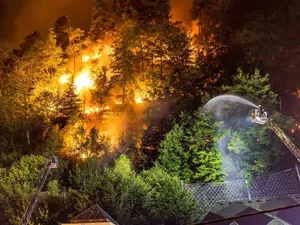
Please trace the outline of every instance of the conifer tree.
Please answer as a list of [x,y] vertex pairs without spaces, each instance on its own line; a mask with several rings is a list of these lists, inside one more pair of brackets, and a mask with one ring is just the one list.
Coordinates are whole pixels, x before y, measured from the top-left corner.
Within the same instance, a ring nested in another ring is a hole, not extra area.
[[81,51],[84,45],[84,31],[79,28],[75,29],[73,28],[69,28],[68,33],[69,44],[66,50],[68,54],[68,55],[73,57],[73,76],[75,76],[76,72],[76,56],[81,53]]
[[110,92],[112,88],[113,84],[111,80],[108,79],[107,73],[107,69],[106,67],[102,67],[101,71],[97,72],[94,72],[94,79],[95,87],[93,90],[89,90],[91,91],[92,98],[92,102],[97,104],[104,105],[104,104],[109,102]]
[[57,38],[57,45],[61,47],[64,51],[66,49],[69,44],[68,32],[70,28],[70,20],[68,16],[64,15],[64,16],[58,18],[55,22],[55,28],[54,30],[56,34]]
[[70,83],[64,93],[59,102],[59,104],[58,108],[59,112],[62,116],[73,117],[79,116],[81,112],[81,106],[82,102],[77,93],[76,92],[76,88],[74,84],[72,83]]
[[108,7],[107,2],[106,0],[97,0],[95,4],[95,6],[93,10],[91,26],[88,33],[88,37],[93,41],[95,42],[99,40],[103,40],[108,36],[110,35],[110,32],[114,30],[116,24],[114,16],[111,11]]
[[175,124],[173,128],[165,137],[161,143],[159,150],[159,155],[156,163],[168,172],[176,175],[187,182],[211,182],[222,181],[224,178],[224,174],[221,165],[221,155],[216,146],[216,143],[219,137],[217,130],[217,124],[212,121],[211,118],[204,114],[203,113],[200,107],[192,116],[183,114],[180,124]]

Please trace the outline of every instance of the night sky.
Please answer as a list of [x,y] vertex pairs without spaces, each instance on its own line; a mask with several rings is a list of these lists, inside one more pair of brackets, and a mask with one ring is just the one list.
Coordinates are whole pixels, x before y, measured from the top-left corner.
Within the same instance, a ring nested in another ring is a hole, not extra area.
[[[87,30],[89,26],[93,8],[95,0],[0,0],[0,45],[9,44],[15,46],[19,45],[23,41],[24,37],[36,30],[37,30],[43,34],[46,33],[49,28],[54,26],[54,23],[57,18],[64,15],[68,15],[71,20],[72,26]],[[192,5],[192,0],[183,1],[181,0],[171,0],[173,19],[185,21],[189,20],[189,10]]]

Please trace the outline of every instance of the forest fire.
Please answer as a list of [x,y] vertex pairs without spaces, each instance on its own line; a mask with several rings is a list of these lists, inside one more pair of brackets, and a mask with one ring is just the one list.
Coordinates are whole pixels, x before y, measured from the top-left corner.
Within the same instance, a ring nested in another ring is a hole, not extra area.
[[86,55],[82,56],[82,62],[88,62],[88,61],[97,59],[101,57],[102,56],[100,53],[99,55],[95,55],[89,56],[91,55]]
[[143,103],[143,99],[140,97],[136,97],[135,100],[136,103],[138,104]]
[[93,88],[93,81],[90,76],[90,72],[88,71],[84,72],[83,72],[78,75],[78,77],[76,77],[74,83],[76,87],[78,93],[79,93],[85,88]]
[[85,56],[82,56],[82,61],[85,62],[89,61],[91,58],[91,57],[87,55],[83,55]]
[[99,54],[101,55],[97,55],[91,56],[91,59],[97,59],[101,57],[103,55]]
[[64,75],[63,75],[59,78],[59,82],[62,84],[65,84],[69,82],[70,75],[66,74]]

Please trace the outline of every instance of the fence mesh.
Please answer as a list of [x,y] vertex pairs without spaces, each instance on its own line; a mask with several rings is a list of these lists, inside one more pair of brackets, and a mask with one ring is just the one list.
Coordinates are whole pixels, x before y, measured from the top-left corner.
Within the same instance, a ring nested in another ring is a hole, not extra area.
[[255,199],[263,198],[274,197],[286,196],[294,194],[300,194],[300,186],[299,179],[297,174],[297,170],[294,168],[269,175],[265,177],[254,180],[252,184],[248,185],[246,180],[242,179],[240,180],[228,181],[221,183],[199,184],[188,184],[187,186],[191,193],[195,198],[203,210],[207,212],[218,202],[228,202],[248,200]]

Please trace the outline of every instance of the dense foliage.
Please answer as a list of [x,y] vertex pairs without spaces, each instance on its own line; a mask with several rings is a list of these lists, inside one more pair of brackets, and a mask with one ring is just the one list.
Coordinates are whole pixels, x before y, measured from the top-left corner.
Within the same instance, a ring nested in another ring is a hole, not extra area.
[[156,163],[159,165],[171,174],[175,174],[183,180],[187,182],[201,182],[201,183],[222,181],[224,177],[223,170],[222,172],[221,154],[217,148],[216,143],[220,135],[218,133],[217,124],[213,122],[211,118],[210,118],[202,112],[202,108],[199,108],[192,116],[188,115],[181,115],[181,120],[179,124],[175,124],[170,132],[165,137],[161,143],[159,150],[159,155]]

